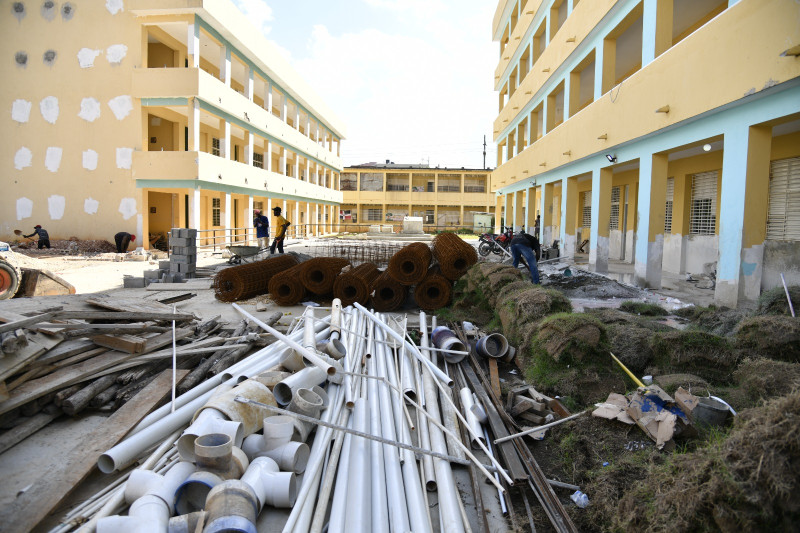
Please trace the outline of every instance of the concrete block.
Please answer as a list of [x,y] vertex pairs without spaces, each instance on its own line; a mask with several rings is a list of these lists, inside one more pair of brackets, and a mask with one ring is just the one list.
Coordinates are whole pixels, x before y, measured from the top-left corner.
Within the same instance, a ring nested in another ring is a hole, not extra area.
[[124,288],[143,288],[146,286],[145,282],[145,278],[141,277],[123,277],[123,284]]
[[195,239],[187,238],[170,237],[169,242],[170,247],[180,246],[181,247],[186,247],[195,245]]
[[196,270],[196,266],[194,263],[188,264],[181,263],[177,263],[172,266],[171,271],[174,275],[175,272],[182,273],[194,273]]
[[188,238],[187,230],[184,228],[172,228],[170,232],[171,236],[171,237],[178,238]]
[[171,255],[188,255],[197,256],[197,246],[188,246],[186,247],[176,246],[171,249]]
[[145,270],[143,273],[144,278],[149,279],[159,279],[161,276],[161,271],[157,269],[153,269],[155,270]]
[[170,255],[170,263],[173,264],[177,263],[186,264],[195,264],[197,259],[195,255]]
[[184,229],[186,239],[187,238],[196,239],[198,230],[196,229]]
[[170,261],[168,260],[160,260],[159,263],[159,269],[164,270],[169,270],[170,265]]

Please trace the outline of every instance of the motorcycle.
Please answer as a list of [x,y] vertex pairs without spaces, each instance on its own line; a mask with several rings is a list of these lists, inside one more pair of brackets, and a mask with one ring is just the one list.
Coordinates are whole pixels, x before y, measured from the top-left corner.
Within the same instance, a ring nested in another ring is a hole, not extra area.
[[492,253],[499,255],[510,254],[509,249],[510,243],[514,235],[512,227],[503,227],[503,233],[499,234],[485,233],[481,235],[479,239],[480,243],[478,247],[478,253],[483,257],[485,257]]

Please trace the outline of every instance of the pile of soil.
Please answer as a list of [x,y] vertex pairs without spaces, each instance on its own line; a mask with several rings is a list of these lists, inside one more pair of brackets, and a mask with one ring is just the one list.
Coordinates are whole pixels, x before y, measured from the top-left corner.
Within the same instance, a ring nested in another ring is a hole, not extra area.
[[599,299],[622,298],[635,298],[640,296],[641,291],[635,288],[626,286],[608,278],[579,270],[575,270],[570,277],[562,274],[554,274],[544,277],[542,284],[549,288],[557,289],[566,296],[572,298],[588,298]]
[[622,494],[616,513],[602,513],[614,517],[613,529],[628,531],[664,532],[715,531],[731,532],[746,531],[793,531],[800,517],[800,498],[796,497],[800,471],[800,389],[788,395],[774,399],[760,407],[746,410],[736,417],[734,428],[727,438],[711,439],[707,445],[694,452],[673,456],[671,461],[648,468],[646,474],[632,478],[640,480]]
[[108,241],[102,240],[81,240],[73,237],[67,240],[50,240],[51,248],[49,252],[47,248],[39,250],[37,242],[26,241],[22,242],[17,246],[19,250],[24,250],[28,253],[52,253],[53,250],[72,254],[103,253],[116,252],[116,246]]
[[745,310],[731,309],[723,307],[709,306],[711,307],[696,307],[692,306],[676,310],[675,314],[679,316],[690,320],[692,328],[714,334],[720,336],[729,336],[733,334],[738,324],[745,318],[749,317],[749,312]]
[[607,347],[605,327],[596,319],[588,315],[580,313],[559,313],[549,317],[541,322],[538,329],[537,346],[542,349],[556,362],[564,365],[587,362],[594,357],[601,356]]
[[710,382],[726,383],[730,381],[730,376],[740,359],[738,351],[734,350],[728,339],[700,331],[686,330],[657,333],[653,336],[653,350],[654,356],[651,366],[647,368],[647,374],[678,373],[691,373],[696,374]]
[[787,394],[800,387],[800,364],[761,358],[747,358],[742,362],[733,375],[741,390],[748,398],[753,405],[761,401]]
[[748,318],[739,323],[735,331],[735,345],[749,356],[755,356],[760,355],[772,359],[793,362],[800,362],[800,320],[790,316],[780,315],[765,315]]

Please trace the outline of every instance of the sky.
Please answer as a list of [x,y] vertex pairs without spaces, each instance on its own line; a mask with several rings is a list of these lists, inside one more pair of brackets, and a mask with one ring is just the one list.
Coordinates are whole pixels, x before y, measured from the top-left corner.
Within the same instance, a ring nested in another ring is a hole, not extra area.
[[489,0],[233,0],[237,6],[284,54],[293,66],[344,122],[347,134],[341,148],[345,166],[374,162],[384,163],[388,159],[397,164],[428,164],[432,167],[483,168],[483,138],[487,141],[486,167],[493,168],[496,162],[496,149],[492,141],[492,125],[497,113],[497,97],[492,86],[500,46],[491,40],[491,25],[496,3]]

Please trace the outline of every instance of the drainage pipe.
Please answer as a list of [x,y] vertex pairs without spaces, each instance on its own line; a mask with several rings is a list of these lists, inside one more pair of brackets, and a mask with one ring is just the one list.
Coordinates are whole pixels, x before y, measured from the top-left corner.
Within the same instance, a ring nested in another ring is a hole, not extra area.
[[297,492],[296,475],[292,472],[281,472],[277,463],[268,457],[259,457],[254,460],[242,476],[241,481],[247,484],[255,491],[259,504],[259,512],[266,504],[278,508],[291,508],[295,503]]
[[508,350],[509,346],[507,339],[501,334],[495,333],[479,338],[475,346],[476,352],[483,357],[501,359],[505,356]]
[[[328,533],[340,533],[344,532],[345,517],[349,467],[351,456],[350,450],[353,437],[350,433],[338,436],[332,453],[339,453],[339,460],[332,500],[330,504],[330,514],[327,527]],[[327,501],[320,495],[311,528],[311,532],[322,530],[321,524],[324,520],[323,504]],[[348,427],[353,428],[353,416],[345,411],[344,415],[350,416]]]
[[[309,417],[318,419],[324,407],[325,400],[316,391],[309,389],[303,388],[296,390],[291,402],[286,410]],[[295,419],[294,424],[296,434],[301,442],[305,442],[314,427],[307,422]],[[320,389],[320,392],[325,392]]]
[[324,383],[328,376],[320,367],[310,366],[291,375],[277,384],[273,389],[273,394],[278,404],[282,406],[288,405],[296,394],[299,389],[310,389],[315,386]]
[[455,333],[445,326],[435,327],[431,334],[431,337],[434,345],[441,350],[444,350],[444,356],[448,363],[458,363],[466,357],[463,353],[454,353],[451,351],[465,352],[467,349],[461,341],[456,337]]
[[[387,494],[385,464],[384,457],[384,447],[377,441],[372,440],[370,444],[371,490],[372,528],[373,533],[386,533],[390,532]],[[366,389],[369,406],[370,421],[369,426],[371,435],[381,435],[381,412],[379,407],[378,382],[370,378],[366,383]],[[367,374],[376,375],[376,357],[371,357],[367,363]],[[370,350],[374,350],[374,325],[369,324],[370,334],[368,342]]]
[[[457,501],[458,497],[450,464],[442,459],[437,458],[433,460],[435,470],[441,522],[444,527],[440,530],[447,533],[464,533],[464,527]],[[426,409],[432,421],[442,423],[437,398],[437,393],[431,371],[422,373],[423,386],[427,403]],[[443,433],[437,425],[432,425],[429,429],[432,450],[441,453],[447,453],[447,448]],[[425,314],[420,312],[420,326],[423,350],[427,343],[427,324],[425,318]]]
[[[484,441],[483,432],[482,432],[480,423],[472,410],[474,405],[474,401],[471,390],[467,387],[463,387],[459,392],[462,408],[466,416],[467,424],[469,426],[472,437],[472,448],[478,448],[479,446],[478,441]],[[476,437],[477,434],[481,437]]]
[[[498,490],[498,497],[500,501],[502,513],[505,517],[508,513],[508,510],[504,494]],[[490,453],[494,456],[494,452],[488,433],[486,426],[482,426],[485,440]],[[494,475],[495,479],[499,484],[500,481],[499,476],[495,471]]]
[[263,423],[263,435],[253,434],[244,439],[242,450],[251,462],[259,457],[268,457],[277,463],[280,470],[299,474],[304,472],[307,464],[309,453],[309,446],[303,442],[296,442],[291,440],[294,433],[294,418],[284,415],[265,417]]
[[[369,441],[363,438],[353,437],[351,441],[349,466],[348,470],[345,524],[344,531],[371,531],[372,522],[369,489],[370,484],[369,475],[371,471],[369,461],[370,457],[368,453]],[[362,398],[357,401],[353,411],[353,429],[364,432],[368,430],[369,416],[367,400]]]

